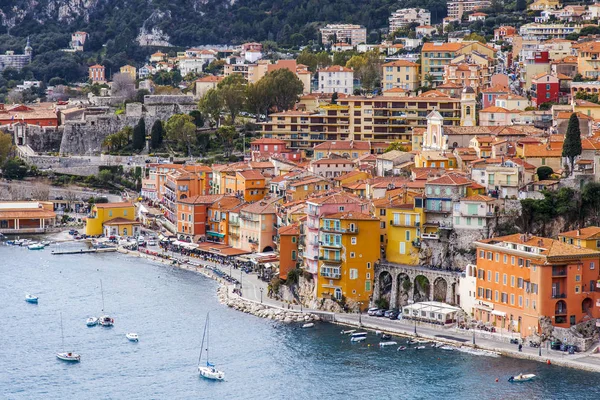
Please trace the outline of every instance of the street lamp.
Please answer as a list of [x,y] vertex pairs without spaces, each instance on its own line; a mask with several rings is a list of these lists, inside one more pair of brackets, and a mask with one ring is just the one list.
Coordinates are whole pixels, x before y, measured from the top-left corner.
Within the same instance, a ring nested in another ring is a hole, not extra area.
[[240,289],[242,289],[243,272],[243,269],[240,269]]
[[232,264],[230,263],[229,267],[230,265],[230,278],[232,278]]
[[302,306],[303,308],[302,301],[302,296],[300,296],[300,310],[302,314],[303,312]]
[[263,290],[264,290],[261,286],[260,291],[260,301],[262,305],[263,299],[262,301]]
[[364,302],[360,301],[356,304],[358,304],[359,310],[359,327],[362,326],[362,319],[361,321],[362,312],[361,310],[363,303]]
[[475,347],[476,342],[475,344],[475,328],[474,327],[472,332],[473,334],[472,339],[472,343]]
[[[417,321],[416,319],[417,315],[417,311],[414,309],[412,310],[413,314],[414,326],[414,331],[415,337],[417,334],[417,327],[416,325]],[[409,299],[407,302],[409,306],[415,304],[414,300]]]

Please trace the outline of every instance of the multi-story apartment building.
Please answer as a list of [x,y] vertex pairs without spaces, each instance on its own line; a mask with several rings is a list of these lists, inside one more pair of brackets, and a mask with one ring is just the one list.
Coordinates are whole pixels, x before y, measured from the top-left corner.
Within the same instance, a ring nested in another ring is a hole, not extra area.
[[437,225],[441,229],[452,229],[453,221],[452,216],[454,208],[454,204],[459,202],[461,198],[467,197],[467,189],[473,182],[461,175],[454,173],[449,173],[438,178],[430,180],[425,183],[425,211],[427,215],[427,223]]
[[600,42],[586,42],[572,46],[577,53],[577,72],[587,79],[597,79],[600,75]]
[[301,258],[300,258],[298,249],[300,238],[300,223],[293,223],[293,224],[282,226],[278,229],[277,238],[277,250],[279,253],[279,277],[282,279],[287,279],[288,272],[296,268],[300,265]]
[[461,62],[456,64],[452,63],[444,66],[444,72],[443,79],[444,83],[450,83],[459,85],[462,87],[468,86],[474,89],[477,94],[480,90],[485,87],[483,72],[480,65],[471,63]]
[[318,70],[318,87],[317,92],[322,93],[334,93],[353,94],[353,85],[354,73],[352,69],[337,65],[336,65]]
[[454,203],[453,218],[454,219],[453,224],[455,229],[474,229],[483,232],[486,238],[488,235],[489,221],[494,215],[494,209],[493,198],[483,195],[474,195],[462,198],[458,202]]
[[239,170],[236,168],[232,168],[221,171],[221,182],[220,186],[223,194],[232,194],[244,199],[245,201],[250,202],[257,201],[265,197],[268,190],[267,187],[265,178],[259,171],[248,169]]
[[166,174],[166,179],[162,188],[164,191],[163,195],[159,199],[164,210],[166,218],[174,224],[177,222],[177,210],[176,203],[181,200],[195,196],[200,196],[207,195],[209,191],[211,177],[209,173],[210,167],[191,165],[173,171]]
[[275,244],[277,229],[277,218],[276,214],[275,203],[278,199],[264,199],[248,205],[242,206],[239,212],[240,226],[240,235],[239,248],[253,252],[263,252],[272,251],[276,248]]
[[528,235],[516,234],[474,242],[477,249],[477,262],[475,274],[477,278],[477,303],[474,316],[479,320],[495,323],[497,327],[520,333],[523,338],[540,332],[540,319],[545,318],[555,326],[567,328],[580,322],[585,318],[600,318],[600,308],[595,306],[600,298],[600,291],[596,291],[600,256],[600,252],[588,248],[567,244],[562,241]]
[[289,111],[270,114],[270,121],[262,124],[263,137],[285,140],[289,147],[310,150],[316,145],[328,140],[399,141],[411,148],[413,128],[423,128],[427,126],[426,116],[435,109],[444,117],[444,126],[461,126],[474,120],[474,99],[466,98],[454,98],[438,91],[432,90],[418,96],[404,97],[382,96],[353,96],[339,99],[337,105],[321,107],[318,112]]
[[423,197],[413,195],[411,198],[403,199],[402,204],[391,205],[386,211],[386,219],[384,222],[387,226],[386,232],[387,242],[385,245],[385,259],[390,262],[407,265],[418,265],[419,261],[418,255],[422,239],[438,239],[437,227],[428,228],[424,226],[426,219],[423,206]]
[[404,9],[399,9],[392,13],[389,19],[389,32],[392,33],[399,29],[409,25],[415,23],[419,25],[431,25],[431,12],[425,9],[415,8],[406,8]]
[[322,28],[320,30],[323,45],[327,45],[331,43],[344,42],[349,43],[355,46],[362,43],[366,43],[366,28],[359,26],[361,25],[345,24],[329,24]]
[[364,155],[371,153],[371,143],[367,141],[360,141],[350,140],[348,141],[327,141],[314,146],[314,152],[313,159],[316,160],[333,156],[337,156],[345,158],[356,159]]
[[240,227],[241,223],[240,214],[241,208],[245,205],[241,204],[229,210],[228,214],[229,218],[227,239],[229,245],[235,248],[241,248],[241,240]]
[[362,309],[368,308],[373,289],[373,282],[375,278],[374,264],[379,258],[379,244],[378,237],[371,232],[378,230],[379,220],[371,215],[352,211],[345,211],[322,216],[319,222],[320,231],[319,240],[320,246],[316,290],[318,299],[329,298],[340,300],[344,297],[348,302],[357,304]]
[[521,26],[519,30],[520,35],[529,39],[541,40],[557,38],[561,39],[565,39],[566,36],[573,33],[579,33],[583,27],[582,25],[552,24],[529,23]]
[[229,231],[230,211],[238,208],[243,202],[243,201],[236,197],[230,196],[225,196],[215,201],[208,207],[207,214],[206,237],[212,241],[231,245],[229,238]]
[[176,202],[177,211],[175,224],[176,223],[177,229],[176,233],[180,239],[196,243],[200,239],[206,237],[208,222],[208,209],[215,201],[219,201],[225,197],[222,195],[197,195],[182,199]]
[[89,74],[89,80],[93,83],[102,83],[106,82],[105,71],[105,67],[101,65],[95,64],[97,65],[90,66],[88,70]]
[[489,7],[492,1],[486,0],[448,0],[447,2],[448,18],[462,20],[463,14],[469,12],[482,8]]
[[384,91],[396,88],[400,88],[409,91],[416,91],[420,84],[419,64],[403,60],[399,60],[382,64],[382,83]]
[[600,250],[600,227],[596,226],[587,227],[575,230],[564,232],[558,234],[558,240],[563,242],[569,244],[584,248],[596,250]]
[[307,200],[306,204],[307,208],[307,220],[304,226],[304,237],[301,243],[300,251],[303,251],[304,263],[304,268],[315,276],[318,272],[320,247],[319,240],[320,218],[326,215],[345,212],[349,211],[359,213],[367,212],[368,204],[357,196],[343,192],[339,192]]
[[137,70],[135,66],[130,65],[121,66],[119,70],[121,74],[124,74],[128,76],[134,81],[137,79]]

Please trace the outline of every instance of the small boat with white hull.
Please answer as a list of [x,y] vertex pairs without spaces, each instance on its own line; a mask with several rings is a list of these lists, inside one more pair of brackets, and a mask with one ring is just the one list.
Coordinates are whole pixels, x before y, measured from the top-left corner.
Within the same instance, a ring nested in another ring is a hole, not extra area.
[[61,352],[56,353],[56,357],[61,360],[63,361],[72,362],[80,362],[81,356],[78,354],[74,352],[68,351],[70,352],[65,352],[64,349],[64,333],[62,317],[62,312],[61,314],[61,319],[60,317],[61,325],[61,331],[62,345],[63,351]]
[[535,374],[518,374],[520,375],[512,376],[507,380],[510,382],[525,382],[533,380],[536,376]]
[[99,319],[98,323],[102,326],[106,327],[110,327],[114,325],[114,319],[108,315],[102,315]]
[[98,325],[99,319],[100,318],[95,317],[91,317],[86,320],[86,324],[88,327],[92,327]]
[[126,337],[129,341],[135,342],[137,342],[139,341],[139,337],[137,333],[128,333],[127,332]]
[[[207,314],[204,331],[198,363],[198,370],[200,374],[203,378],[212,380],[223,381],[224,379],[224,372],[216,369],[215,365],[209,362],[209,314]],[[206,352],[206,364],[201,366],[202,354],[204,349]],[[206,341],[206,349],[203,348]]]
[[38,297],[30,294],[26,294],[25,299],[26,302],[33,304],[38,304]]

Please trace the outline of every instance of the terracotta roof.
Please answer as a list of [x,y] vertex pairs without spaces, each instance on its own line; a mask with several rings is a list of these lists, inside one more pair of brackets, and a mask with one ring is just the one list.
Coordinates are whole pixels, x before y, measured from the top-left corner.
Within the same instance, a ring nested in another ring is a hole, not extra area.
[[339,181],[347,179],[355,176],[359,175],[363,176],[364,172],[356,170],[352,170],[354,171],[350,171],[339,176],[334,178],[334,180]]
[[274,205],[277,199],[263,199],[263,200],[252,203],[246,206],[242,207],[241,211],[250,213],[255,214],[274,214],[276,210]]
[[361,212],[345,211],[347,212],[343,212],[331,214],[327,214],[326,217],[328,219],[352,220],[378,220],[378,219],[368,214],[360,213]]
[[503,95],[500,95],[496,97],[496,99],[507,100],[527,100],[525,97],[514,94],[507,94]]
[[213,203],[210,207],[216,209],[223,211],[227,211],[235,208],[244,202],[240,199],[236,197],[232,196],[224,196],[224,197],[214,202]]
[[325,141],[315,146],[314,145],[314,150],[329,150],[327,151],[336,150],[353,150],[351,149],[364,150],[369,151],[371,147],[369,141],[358,141],[350,140],[348,141]]
[[458,174],[454,173],[448,173],[440,177],[429,181],[428,180],[427,184],[443,185],[465,185],[471,183],[472,181]]
[[473,195],[471,196],[470,196],[460,199],[461,201],[465,201],[484,202],[489,202],[494,201],[494,199],[490,197],[483,195]]
[[550,150],[546,144],[527,144],[523,146],[523,155],[526,159],[529,157],[562,157],[562,148],[554,149],[550,147]]
[[274,168],[274,166],[272,162],[268,161],[252,161],[248,163],[251,168],[256,169],[265,169]]
[[223,76],[219,76],[210,75],[199,78],[195,81],[198,82],[218,82],[225,78]]
[[409,61],[403,60],[397,60],[395,61],[389,62],[382,65],[384,67],[390,66],[405,67],[416,67],[419,65],[417,64]]
[[354,162],[355,161],[349,159],[343,158],[331,158],[333,159],[327,158],[323,158],[323,159],[311,161],[311,165],[330,164],[353,164]]
[[480,240],[479,243],[493,244],[506,243],[524,244],[533,247],[542,248],[541,255],[549,257],[590,256],[598,257],[600,252],[590,249],[582,248],[564,243],[562,241],[536,236],[527,236],[525,239],[522,234],[515,234],[506,236],[488,239]]
[[461,49],[468,44],[462,43],[444,43],[436,45],[434,42],[428,42],[423,44],[422,52],[429,52],[446,51],[455,52]]
[[600,227],[596,226],[592,226],[588,227],[582,228],[581,229],[564,232],[558,234],[558,236],[564,236],[579,239],[588,240],[586,239],[598,238],[600,235]]
[[365,202],[364,200],[352,194],[344,192],[337,192],[339,193],[327,194],[323,196],[311,198],[306,201],[309,203],[321,205],[326,204],[349,204],[347,203],[361,204]]
[[482,90],[482,93],[490,93],[503,92],[510,93],[510,90],[505,86],[499,85],[495,85],[495,86],[485,89]]
[[17,209],[0,209],[0,219],[21,218],[33,219],[42,218],[53,218],[57,215],[52,211],[41,208],[35,208],[27,209],[19,208]]
[[130,207],[134,207],[134,204],[130,202],[114,202],[112,203],[98,203],[94,205],[98,208],[113,208]]
[[264,179],[264,177],[261,173],[260,171],[252,169],[253,170],[238,171],[237,173],[243,177],[245,179],[253,180],[260,179]]
[[225,195],[218,194],[215,194],[211,195],[200,195],[194,196],[184,199],[178,200],[178,203],[191,204],[211,204],[223,198],[224,196]]
[[311,184],[325,181],[326,182],[328,181],[327,180],[319,176],[309,176],[311,177],[306,177],[300,180],[292,182],[289,183],[289,187],[293,188],[296,187]]
[[513,112],[509,110],[501,107],[493,106],[491,106],[480,110],[480,114],[481,112],[490,113],[509,113]]
[[[563,119],[567,120],[570,119],[570,118],[573,113],[571,112],[558,112],[556,118],[559,119]],[[584,114],[580,112],[578,112],[576,113],[578,118],[581,119],[593,120],[593,118]]]
[[110,225],[108,226],[115,225],[140,225],[141,223],[137,221],[119,217],[117,217],[104,222],[104,225]]
[[600,42],[592,41],[591,42],[587,42],[581,43],[576,46],[578,52],[587,52],[596,53],[600,52]]
[[298,223],[294,223],[294,224],[279,227],[278,230],[278,234],[281,235],[299,235],[300,233],[299,225]]
[[351,68],[347,68],[342,66],[336,65],[334,65],[332,66],[326,68],[320,69],[319,68],[318,72],[350,72],[350,73],[354,72]]

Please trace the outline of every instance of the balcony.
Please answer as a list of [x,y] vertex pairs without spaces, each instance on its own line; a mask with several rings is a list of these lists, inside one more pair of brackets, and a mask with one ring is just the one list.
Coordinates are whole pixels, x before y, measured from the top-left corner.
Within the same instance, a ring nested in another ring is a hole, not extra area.
[[417,227],[421,224],[419,223],[413,224],[411,223],[407,224],[404,222],[395,222],[392,220],[390,220],[389,225],[395,227]]
[[235,239],[239,238],[240,234],[239,236],[239,233],[235,232],[230,232],[229,235],[230,238],[234,238]]
[[258,245],[258,240],[256,239],[249,238],[248,241],[249,243]]
[[229,221],[229,225],[233,227],[239,227],[240,225],[239,219],[235,219],[237,220],[231,220]]
[[553,293],[551,296],[552,299],[562,299],[567,297],[566,294],[562,293],[558,294],[560,293]]
[[567,276],[567,272],[566,268],[553,268],[552,271],[552,277],[565,277]]
[[248,214],[241,214],[240,217],[240,219],[247,221],[254,222],[259,222],[259,218],[256,216]]
[[322,247],[333,248],[338,248],[338,249],[342,247],[341,244],[336,244],[332,242],[320,242],[320,246]]
[[432,239],[436,240],[439,239],[439,235],[436,233],[421,233],[421,239]]
[[318,259],[327,262],[332,263],[336,263],[340,264],[342,263],[342,259],[341,258],[330,255],[328,256],[319,256]]
[[341,278],[341,274],[339,269],[329,270],[331,271],[324,270],[323,267],[320,271],[320,275],[325,278],[334,279],[339,279]]

